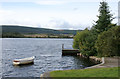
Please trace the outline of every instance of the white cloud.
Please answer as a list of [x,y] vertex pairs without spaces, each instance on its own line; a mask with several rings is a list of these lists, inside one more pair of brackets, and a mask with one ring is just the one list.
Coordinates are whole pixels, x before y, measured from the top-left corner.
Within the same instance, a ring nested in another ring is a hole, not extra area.
[[25,16],[23,12],[23,14],[21,13],[10,10],[6,10],[0,9],[1,18],[3,19],[0,19],[0,25],[23,25],[28,26],[37,27],[36,22],[35,21],[31,21],[33,20],[27,17],[26,18],[26,14]]
[[8,10],[3,10],[1,7],[0,9],[0,16],[2,19],[0,19],[0,23],[3,23],[3,20],[4,20],[10,17],[11,15],[12,13],[13,15],[12,11]]
[[84,27],[83,25],[79,24],[75,25],[70,23],[69,22],[64,20],[65,19],[52,18],[50,18],[52,19],[48,21],[45,26],[42,27],[45,27],[46,25],[46,28],[59,29],[82,29],[86,28],[86,26]]
[[41,5],[58,5],[67,3],[69,3],[65,1],[61,1],[49,0],[43,0],[45,1],[40,1],[34,2]]
[[[93,6],[93,8],[92,9],[88,11],[88,9],[82,9],[79,7],[71,7],[69,4],[69,9],[72,9],[70,10],[66,9],[62,10],[64,11],[54,10],[50,8],[52,10],[48,10],[46,7],[44,10],[40,8],[38,9],[33,8],[29,10],[27,9],[21,8],[23,9],[18,10],[14,9],[6,10],[4,8],[4,10],[0,8],[0,15],[2,15],[1,19],[0,20],[0,24],[3,24],[22,25],[35,27],[39,26],[38,27],[46,28],[59,29],[83,29],[87,27],[92,26],[93,20],[96,20],[97,19],[96,14],[97,16],[97,12],[96,7],[99,7],[99,5],[97,6]],[[68,0],[70,1],[66,0],[58,0],[60,1],[56,0],[30,0],[27,2],[33,2],[37,4],[44,5],[59,5],[68,3],[73,1],[74,2],[81,1],[79,0]],[[14,1],[18,1],[20,0],[16,0]],[[10,1],[11,1],[13,0],[8,0]],[[6,1],[7,1],[7,0],[3,0]],[[88,0],[83,0],[86,1]],[[26,1],[28,0],[24,0]]]
[[[59,1],[60,3],[63,2],[61,3],[66,2],[100,2],[104,0],[0,0],[0,2],[42,2],[44,4],[54,4],[51,2],[56,2],[58,5]],[[118,2],[118,0],[105,0],[108,2]],[[57,3],[57,1],[58,1],[58,2]],[[44,3],[45,2],[47,3]]]
[[79,18],[83,18],[77,14],[72,14],[74,13],[69,14],[65,13],[49,12],[50,13],[45,12],[41,12],[40,10],[40,12],[36,11],[35,12],[29,11],[20,12],[22,11],[17,12],[8,10],[0,10],[0,11],[2,15],[2,17],[0,17],[4,19],[1,19],[0,18],[0,23],[1,25],[4,24],[10,25],[8,24],[15,25],[22,25],[35,27],[39,26],[38,27],[46,28],[57,29],[81,29],[85,28],[84,24],[80,24],[80,23],[84,23],[83,21],[86,19],[82,20],[84,19],[80,20]]

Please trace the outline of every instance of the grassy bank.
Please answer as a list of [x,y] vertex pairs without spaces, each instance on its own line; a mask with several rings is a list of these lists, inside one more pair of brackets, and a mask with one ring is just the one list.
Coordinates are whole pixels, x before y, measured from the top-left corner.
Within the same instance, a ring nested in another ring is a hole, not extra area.
[[54,71],[50,72],[50,76],[53,77],[118,77],[118,67],[115,67],[111,68],[94,68],[88,69],[74,70],[70,70],[58,71]]

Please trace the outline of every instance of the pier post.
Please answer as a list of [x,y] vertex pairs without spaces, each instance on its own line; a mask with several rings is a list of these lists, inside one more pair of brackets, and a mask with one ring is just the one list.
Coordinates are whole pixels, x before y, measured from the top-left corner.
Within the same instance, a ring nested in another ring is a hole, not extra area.
[[64,44],[62,44],[62,51],[64,48]]

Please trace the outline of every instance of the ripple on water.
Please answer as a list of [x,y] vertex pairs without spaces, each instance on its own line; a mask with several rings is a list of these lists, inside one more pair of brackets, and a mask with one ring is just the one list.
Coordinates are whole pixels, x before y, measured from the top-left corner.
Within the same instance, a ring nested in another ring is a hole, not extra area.
[[[39,39],[29,38],[30,39],[22,38],[15,38],[7,39],[3,38],[3,57],[3,76],[8,77],[39,77],[40,75],[41,74],[48,71],[59,70],[76,69],[78,69],[89,66],[95,64],[91,62],[86,62],[86,60],[82,60],[78,57],[68,56],[61,56],[62,50],[61,45],[62,47],[62,44],[66,45],[66,48],[70,48],[72,46],[73,40],[74,39],[43,39],[37,38]],[[17,58],[31,57],[32,56],[36,56],[35,61],[33,65],[15,66],[12,65],[12,61]]]

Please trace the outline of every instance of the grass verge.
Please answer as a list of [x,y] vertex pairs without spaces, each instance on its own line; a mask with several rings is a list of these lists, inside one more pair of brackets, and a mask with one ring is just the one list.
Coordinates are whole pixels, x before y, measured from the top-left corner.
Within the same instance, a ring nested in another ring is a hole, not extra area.
[[119,77],[118,74],[118,67],[113,67],[111,68],[96,68],[84,69],[72,70],[68,70],[58,71],[54,71],[50,72],[50,76],[53,77]]

